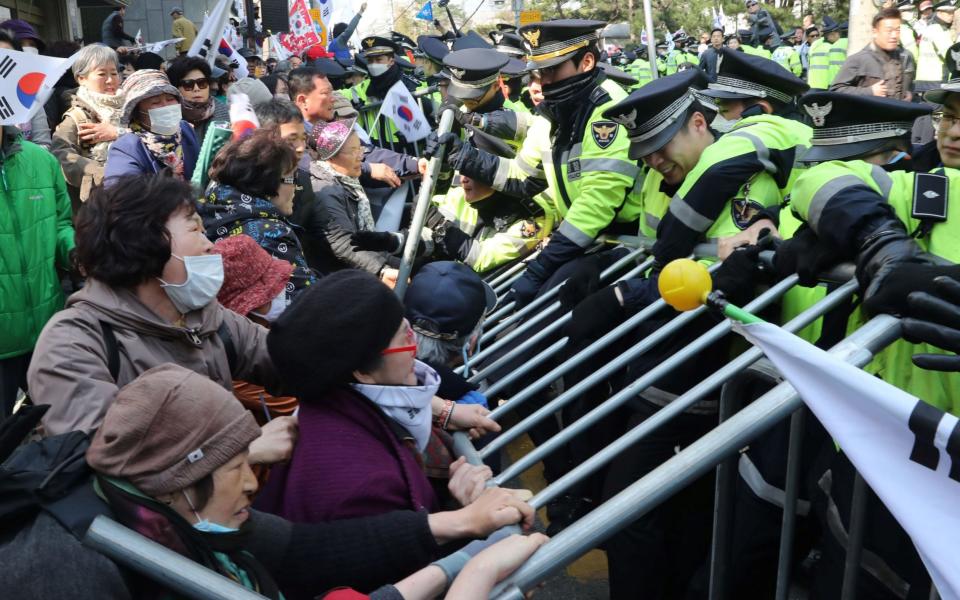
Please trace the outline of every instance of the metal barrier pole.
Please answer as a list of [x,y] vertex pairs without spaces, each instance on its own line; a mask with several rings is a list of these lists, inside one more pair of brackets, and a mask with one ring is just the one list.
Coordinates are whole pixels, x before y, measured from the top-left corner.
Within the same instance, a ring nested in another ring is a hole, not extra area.
[[[492,398],[516,380],[539,367],[564,348],[570,338],[564,337],[556,341],[534,357],[524,360],[521,365],[507,376],[481,391],[487,398]],[[505,399],[502,404],[493,410],[487,417],[494,419],[494,411],[498,417],[520,404]]]
[[511,276],[523,270],[525,266],[522,260],[511,266],[499,273],[488,282],[489,285],[495,289]]
[[[527,305],[489,330],[484,332],[480,339],[481,343],[485,343],[512,324],[520,321],[558,295],[561,285],[557,285],[533,300]],[[602,272],[600,277],[601,283],[634,260],[639,255],[644,252],[643,248],[638,248],[616,262]],[[554,310],[560,306],[558,301],[543,310]],[[652,266],[652,258],[644,263],[649,262]],[[480,357],[474,357],[475,361]]]
[[[789,383],[782,383],[654,470],[567,528],[538,549],[520,568],[495,588],[490,597],[499,600],[521,598],[540,583],[607,539],[624,526],[642,516],[711,469],[729,454],[737,451],[799,408],[803,402]],[[900,337],[899,319],[888,315],[881,315],[873,319],[829,351],[838,358],[861,368],[871,360],[875,354]]]
[[[494,290],[498,297],[498,301],[502,300],[502,296],[510,289],[514,282],[518,280],[523,275],[523,271],[521,271],[513,274],[504,281],[494,288]],[[515,304],[511,303],[510,308],[511,310]]]
[[846,551],[846,557],[841,595],[841,600],[854,600],[857,596],[857,587],[860,574],[860,567],[863,551],[863,543],[865,531],[866,519],[867,489],[866,482],[858,472],[855,478],[851,503],[849,536]]
[[[716,481],[713,530],[710,569],[709,600],[722,600],[727,595],[727,576],[733,520],[733,498],[737,474],[737,459],[735,455],[720,463],[716,469]],[[736,378],[722,387],[718,415],[719,423],[723,423],[739,410],[740,404],[739,394],[743,387]]]
[[[402,302],[407,287],[422,229],[428,207],[429,207],[441,166],[445,149],[441,147],[429,162],[420,191],[415,210],[408,232],[397,279],[395,291]],[[454,120],[453,110],[446,110],[441,117],[441,121],[438,130],[439,135],[451,131]]]
[[[731,326],[725,319],[665,361],[648,371],[619,392],[606,400],[543,444],[534,449],[496,477],[499,484],[521,473],[549,454],[611,413],[687,360],[729,333]],[[530,415],[506,432],[516,437],[616,371],[626,366],[633,360],[694,320],[707,309],[702,306],[695,310],[679,314],[668,323],[647,336],[632,348],[618,357]],[[795,277],[788,277],[759,296],[744,308],[749,311],[762,309],[780,297],[794,285]],[[491,448],[505,436],[501,435],[482,450],[481,456],[486,457]]]
[[457,431],[452,433],[453,443],[453,454],[458,457],[462,456],[466,457],[468,463],[477,466],[482,466],[484,463],[475,449],[466,432]]
[[[504,366],[521,357],[529,350],[561,329],[572,317],[571,310],[529,338],[470,377],[470,382],[477,382]],[[528,324],[540,320],[542,314],[550,313],[542,313],[516,329],[487,349],[492,353],[496,349],[498,344],[503,345],[514,338],[519,336],[529,328]],[[643,272],[647,267],[647,263],[652,263],[652,258],[619,277],[617,281],[633,278]],[[560,307],[559,301],[554,306]]]
[[799,491],[799,478],[802,447],[806,413],[806,407],[801,407],[791,417],[786,470],[784,510],[781,532],[775,600],[787,600],[791,573],[791,564],[793,560],[793,544],[795,539],[797,502]]
[[[722,368],[699,383],[684,394],[603,449],[559,478],[531,499],[530,504],[536,508],[543,506],[564,493],[607,464],[628,448],[697,403],[709,393],[744,370],[763,356],[758,348],[749,349]],[[802,329],[848,299],[858,288],[857,280],[851,280],[799,315],[781,328],[792,333]]]
[[84,545],[97,551],[121,565],[131,569],[185,596],[199,600],[261,600],[266,597],[258,594],[182,555],[173,551],[118,523],[100,514],[93,521],[83,539]]

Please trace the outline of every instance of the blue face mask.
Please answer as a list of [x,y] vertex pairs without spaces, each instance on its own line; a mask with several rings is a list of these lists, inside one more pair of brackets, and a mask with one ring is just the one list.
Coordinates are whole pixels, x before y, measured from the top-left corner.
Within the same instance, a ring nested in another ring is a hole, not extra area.
[[896,163],[908,156],[907,152],[901,151],[888,161],[887,165],[891,165]]
[[211,522],[205,518],[201,518],[190,498],[183,490],[182,492],[187,502],[197,519],[197,522],[193,524],[193,527],[199,531],[216,534],[231,533],[235,533],[239,531],[239,529],[227,527],[219,524]]

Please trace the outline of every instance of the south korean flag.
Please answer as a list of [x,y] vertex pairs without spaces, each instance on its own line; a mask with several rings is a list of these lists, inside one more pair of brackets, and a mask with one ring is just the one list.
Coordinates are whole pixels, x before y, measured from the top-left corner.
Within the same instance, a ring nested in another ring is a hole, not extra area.
[[0,125],[16,125],[29,121],[35,112],[43,107],[53,90],[53,87],[64,73],[71,67],[76,57],[61,58],[36,55],[12,50],[0,49]]

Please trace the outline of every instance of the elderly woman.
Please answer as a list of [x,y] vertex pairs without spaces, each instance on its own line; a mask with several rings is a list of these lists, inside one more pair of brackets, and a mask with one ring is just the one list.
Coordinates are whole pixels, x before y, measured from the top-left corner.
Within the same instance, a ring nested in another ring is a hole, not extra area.
[[95,44],[82,47],[72,68],[78,87],[71,106],[54,132],[51,151],[60,162],[75,209],[89,198],[92,187],[101,183],[104,176],[104,168],[111,144],[127,131],[120,123],[124,96],[118,92],[120,85],[118,57],[114,50],[104,45]]
[[[356,270],[342,270],[326,277],[308,290],[273,324],[268,337],[269,352],[284,382],[300,400],[299,420],[301,435],[290,464],[272,468],[270,479],[257,501],[260,508],[297,522],[320,522],[332,519],[369,516],[396,510],[437,510],[437,497],[423,469],[422,453],[430,440],[432,422],[446,429],[500,428],[484,416],[489,412],[477,405],[458,405],[435,397],[440,381],[436,371],[415,359],[417,349],[414,333],[395,294],[370,274]],[[462,477],[451,477],[450,493],[465,506],[476,497],[464,491]],[[482,476],[484,468],[464,465],[459,461],[453,466]]]
[[375,231],[375,225],[370,202],[364,189],[359,180],[364,153],[361,141],[349,122],[333,121],[328,123],[314,125],[312,134],[318,157],[311,165],[310,171],[317,202],[322,204],[328,213],[326,237],[332,252],[340,262],[342,267],[360,269],[376,276],[389,285],[394,286],[398,274],[399,258],[384,252],[357,250],[353,247],[351,236],[358,231]]
[[148,369],[165,362],[174,362],[206,375],[229,391],[235,378],[276,387],[275,375],[264,343],[267,330],[224,308],[215,300],[223,279],[222,261],[205,235],[194,206],[194,192],[189,184],[164,176],[120,178],[115,186],[96,188],[76,220],[76,255],[88,279],[83,289],[69,298],[66,309],[55,314],[40,334],[28,373],[30,394],[50,406],[43,423],[48,434],[97,429],[120,388]]
[[181,92],[181,107],[183,118],[193,126],[198,141],[201,146],[210,123],[219,121],[230,122],[229,108],[226,103],[215,99],[211,94],[212,75],[209,63],[197,57],[181,56],[170,62],[165,71],[170,83]]
[[192,126],[182,119],[179,90],[171,84],[163,72],[151,69],[137,70],[124,81],[121,89],[124,99],[120,120],[121,126],[129,127],[130,132],[121,136],[110,148],[105,169],[105,175],[108,185],[113,184],[110,179],[126,175],[147,175],[163,173],[188,182],[191,178],[199,153],[199,144]]
[[[465,537],[486,537],[491,531],[530,515],[532,508],[512,499],[506,490],[491,490],[468,508],[428,516],[425,512],[396,511],[376,517],[318,524],[297,524],[249,508],[258,485],[249,464],[251,444],[261,436],[253,417],[222,387],[190,369],[165,363],[143,373],[120,391],[86,450],[85,459],[92,471],[89,479],[72,482],[58,502],[60,512],[38,511],[0,533],[0,558],[7,569],[4,594],[13,598],[68,598],[108,600],[148,599],[180,597],[162,581],[152,581],[80,543],[85,525],[103,513],[138,533],[270,599],[313,598],[336,586],[352,586],[365,591],[407,577],[395,585],[373,592],[372,599],[424,599],[438,596],[447,584],[450,560],[434,567],[427,564],[444,551],[437,544]],[[500,548],[500,554],[513,554],[510,545],[526,541],[530,547],[507,568],[480,563],[466,569],[461,585],[492,587],[491,573],[510,571],[546,539],[538,535],[527,538],[513,537]],[[37,563],[61,566],[55,577],[37,577]],[[53,514],[70,514],[70,530]],[[67,472],[82,473],[72,462]]]
[[232,142],[223,148],[214,160],[209,171],[211,181],[203,198],[198,201],[197,207],[208,237],[214,241],[235,235],[244,234],[251,237],[272,256],[292,264],[294,269],[286,289],[286,304],[290,303],[299,292],[317,281],[317,277],[307,264],[300,241],[289,218],[293,211],[293,199],[295,191],[296,153],[276,132],[257,130],[249,136]]

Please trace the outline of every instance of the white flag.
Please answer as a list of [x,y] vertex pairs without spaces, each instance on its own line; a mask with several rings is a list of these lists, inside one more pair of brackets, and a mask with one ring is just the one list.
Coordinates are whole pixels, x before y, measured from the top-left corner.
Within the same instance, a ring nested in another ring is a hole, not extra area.
[[153,43],[145,44],[143,47],[146,52],[159,53],[166,47],[184,40],[185,38],[180,37]]
[[431,132],[431,128],[419,106],[401,80],[391,87],[383,101],[378,118],[389,117],[394,123],[398,131],[409,141],[416,141],[426,138]]
[[213,65],[224,29],[228,22],[232,0],[220,0],[212,12],[204,20],[202,26],[188,52],[188,56],[198,56],[207,60],[209,64]]
[[136,35],[134,36],[135,38],[135,43],[138,45],[143,45],[144,41],[142,37],[142,30],[138,28]]
[[795,389],[836,441],[866,481],[911,537],[942,598],[946,600],[960,600],[960,556],[955,550],[960,534],[960,438],[960,420],[841,360],[772,324],[760,323],[745,325],[734,323],[734,328],[762,350]]
[[13,50],[0,49],[0,125],[14,125],[28,122],[37,110],[41,109],[51,95],[54,86],[60,78],[72,65],[76,58],[76,54],[68,58],[61,58],[30,54]]

